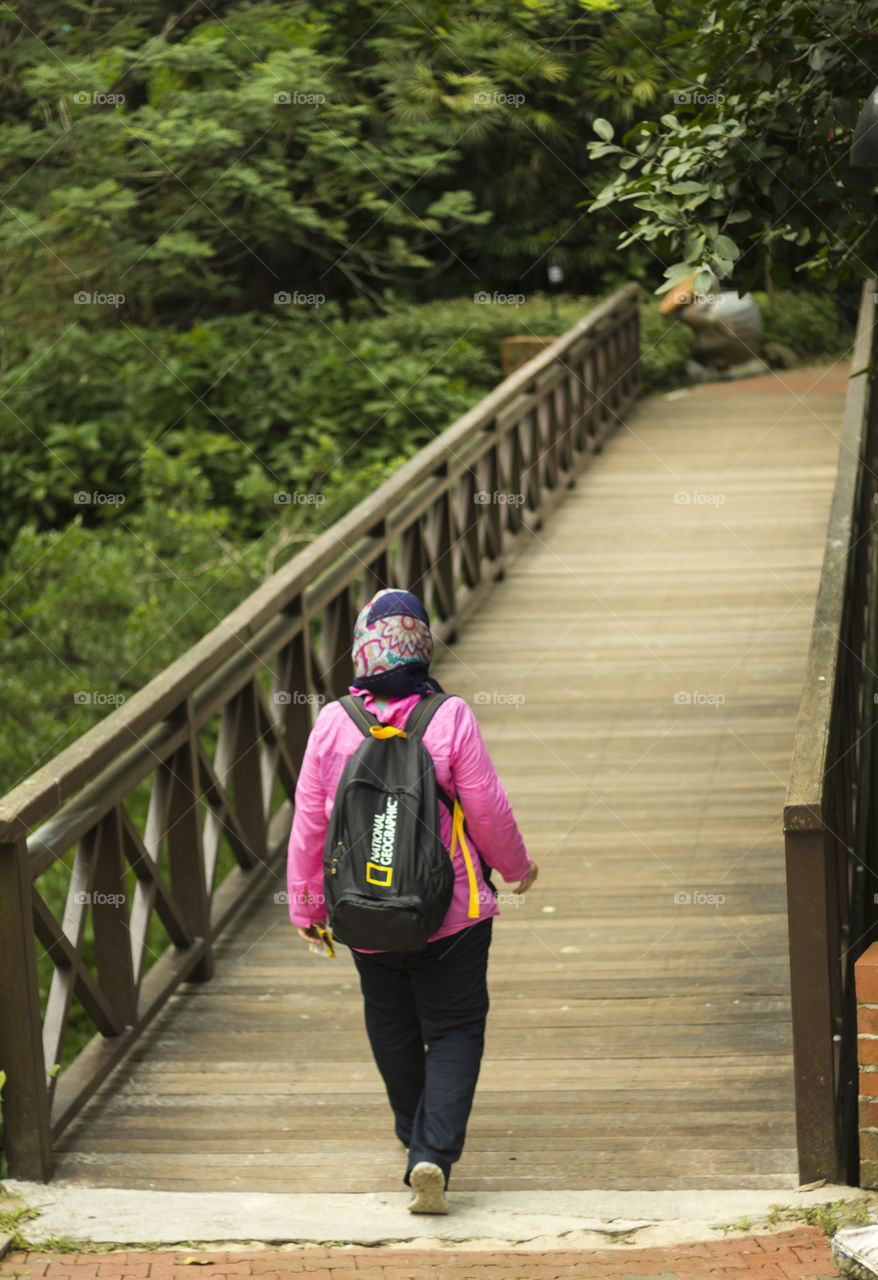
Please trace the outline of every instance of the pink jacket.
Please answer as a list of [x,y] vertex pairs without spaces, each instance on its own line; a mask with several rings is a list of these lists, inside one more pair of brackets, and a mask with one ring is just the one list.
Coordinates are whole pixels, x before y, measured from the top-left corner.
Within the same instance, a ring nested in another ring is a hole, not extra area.
[[[460,697],[454,697],[438,707],[422,738],[433,760],[438,783],[461,802],[470,836],[487,863],[498,870],[506,882],[515,883],[524,878],[531,865],[505,791],[495,771],[472,710]],[[290,917],[293,924],[304,927],[327,920],[323,889],[323,849],[335,792],[344,766],[364,736],[337,701],[322,708],[307,743],[296,789],[296,805],[289,844],[287,872]],[[430,940],[449,935],[477,921],[468,915],[470,888],[465,862],[458,849],[453,860],[455,882],[452,902],[441,926]],[[381,711],[370,695],[352,688],[351,692],[365,697],[364,706],[384,722],[402,728],[419,695],[390,699]],[[479,920],[500,914],[493,895],[484,883],[479,862],[473,850],[473,861],[479,889]],[[446,806],[440,803],[441,833],[446,847],[450,847],[452,822]]]

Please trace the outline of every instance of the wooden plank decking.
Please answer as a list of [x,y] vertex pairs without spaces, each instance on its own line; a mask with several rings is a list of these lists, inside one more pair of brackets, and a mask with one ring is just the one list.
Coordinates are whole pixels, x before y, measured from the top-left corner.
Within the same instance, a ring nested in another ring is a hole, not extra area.
[[[788,1187],[796,1184],[781,810],[835,468],[847,365],[700,388],[644,402],[572,490],[435,670],[445,686],[475,704],[488,742],[542,876],[522,907],[507,906],[493,937],[488,1045],[466,1150],[451,1185],[465,1189]],[[364,1032],[356,971],[343,949],[335,962],[310,956],[268,893],[220,943],[214,981],[182,992],[62,1140],[57,1175],[101,1185],[185,1190],[376,1191],[398,1189],[403,1160]]]

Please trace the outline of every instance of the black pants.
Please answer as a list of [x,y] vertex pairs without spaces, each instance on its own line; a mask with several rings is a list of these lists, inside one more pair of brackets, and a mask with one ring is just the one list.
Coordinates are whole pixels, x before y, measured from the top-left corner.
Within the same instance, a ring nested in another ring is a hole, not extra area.
[[442,1168],[447,1186],[451,1165],[460,1158],[483,1053],[485,1023],[489,1005],[486,976],[492,925],[491,917],[415,952],[354,953],[364,997],[366,1027],[377,1066],[382,1076],[395,1117],[397,1135],[410,1151],[405,1183],[414,1165],[424,1160]]

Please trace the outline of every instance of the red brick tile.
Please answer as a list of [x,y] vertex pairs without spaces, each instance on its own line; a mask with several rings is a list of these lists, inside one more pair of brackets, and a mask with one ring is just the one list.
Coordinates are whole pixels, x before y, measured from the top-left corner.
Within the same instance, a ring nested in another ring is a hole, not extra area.
[[364,1276],[371,1280],[384,1280],[380,1266],[372,1269],[368,1272],[359,1270],[348,1262],[344,1263],[332,1261],[329,1266],[334,1280],[364,1280]]
[[[305,1280],[520,1280],[658,1280],[720,1280],[724,1276],[734,1280],[816,1280],[835,1276],[828,1243],[819,1227],[807,1227],[765,1236],[740,1236],[663,1249],[558,1250],[540,1254],[526,1250],[504,1249],[494,1253],[464,1249],[434,1250],[376,1247],[299,1248],[258,1250],[252,1252],[195,1250],[118,1251],[96,1255],[51,1255],[35,1251],[18,1253],[3,1274],[18,1270],[26,1280],[148,1280],[217,1280],[237,1280],[252,1276],[268,1280],[285,1280],[292,1275]],[[184,1263],[187,1256],[210,1260],[203,1268]]]
[[[234,1260],[227,1260],[225,1253],[188,1252],[184,1251],[177,1255],[176,1265],[185,1267],[188,1272],[195,1275],[201,1270],[204,1274],[205,1280],[214,1274],[247,1276],[251,1275],[251,1265],[252,1255],[248,1255],[245,1260],[240,1260],[240,1255]],[[191,1263],[187,1268],[184,1260],[190,1257],[197,1258],[205,1264],[201,1267]]]
[[873,942],[855,963],[855,984],[857,1003],[878,1004],[878,947]]

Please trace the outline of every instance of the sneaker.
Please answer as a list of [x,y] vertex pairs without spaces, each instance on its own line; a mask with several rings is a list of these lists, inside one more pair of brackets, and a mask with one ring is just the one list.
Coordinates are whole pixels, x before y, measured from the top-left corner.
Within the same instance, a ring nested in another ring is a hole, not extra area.
[[443,1172],[437,1165],[427,1162],[418,1162],[411,1171],[410,1181],[414,1194],[408,1208],[410,1212],[419,1213],[446,1214],[447,1210],[445,1194],[445,1181]]

